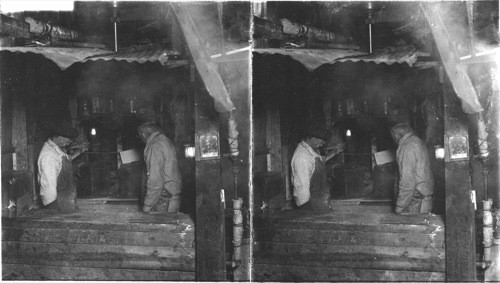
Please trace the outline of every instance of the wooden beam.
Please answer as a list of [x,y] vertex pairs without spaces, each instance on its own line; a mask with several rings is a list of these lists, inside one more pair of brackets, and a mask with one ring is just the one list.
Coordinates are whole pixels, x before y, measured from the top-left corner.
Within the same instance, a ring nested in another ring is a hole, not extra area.
[[210,98],[203,87],[200,81],[195,87],[195,139],[197,160],[195,165],[196,181],[196,277],[197,281],[222,281],[226,280],[225,271],[225,231],[224,196],[222,185],[220,154],[210,159],[204,159],[201,154],[201,149],[203,145],[199,143],[203,136],[211,136],[215,138],[220,142],[219,135],[219,115],[215,110]]
[[217,65],[210,59],[210,55],[206,52],[206,47],[189,12],[189,6],[186,4],[172,3],[171,7],[177,17],[178,23],[184,35],[184,38],[196,66],[207,91],[215,100],[215,104],[217,112],[229,112],[235,110],[235,108],[230,98],[229,92],[227,90],[217,69]]
[[306,43],[305,44],[305,48],[320,49],[338,49],[355,50],[359,50],[361,49],[360,46],[352,44],[342,44],[326,43],[322,43],[308,42]]
[[95,281],[100,280],[119,281],[123,280],[128,281],[142,280],[147,281],[193,281],[194,277],[192,272],[176,271],[146,270],[121,269],[101,268],[74,267],[70,266],[27,265],[25,264],[3,264],[2,270],[6,276],[3,276],[3,280],[9,278],[16,281],[20,277],[26,280],[86,280]]
[[443,21],[446,11],[446,7],[449,3],[442,4],[432,3],[421,4],[422,9],[427,19],[443,64],[452,83],[453,88],[458,96],[462,101],[462,108],[466,114],[471,114],[483,111],[474,88],[465,68],[461,63],[458,55],[457,48],[452,36],[449,32],[447,27]]
[[[338,281],[342,282],[347,281],[361,281],[374,282],[397,281],[422,282],[430,282],[434,281],[439,282],[444,282],[444,277],[442,272],[412,271],[396,270],[365,269],[349,268],[340,268],[324,267],[297,265],[293,266],[283,265],[271,265],[256,263],[254,266],[254,277],[256,281],[273,281],[277,282],[282,281],[286,282],[289,281],[302,282],[309,281],[314,277],[314,281]],[[398,281],[397,278],[403,278]]]
[[[446,263],[446,277],[447,281],[476,281],[475,252],[475,219],[474,208],[471,198],[471,185],[469,177],[469,161],[467,160],[445,162],[445,177],[446,217],[445,221]],[[460,102],[453,92],[449,81],[445,80],[444,94],[445,112],[445,141],[454,136],[464,136],[468,138],[467,119],[464,114],[460,111]],[[445,142],[445,149],[448,153],[450,149],[448,142]]]
[[52,47],[68,47],[87,48],[97,48],[104,49],[107,47],[103,44],[98,43],[78,42],[58,41],[54,41],[50,43]]
[[266,105],[266,144],[270,151],[267,162],[267,171],[282,171],[282,156],[280,124],[280,115],[277,104],[277,95],[267,95],[266,98],[268,101]]
[[23,21],[1,14],[0,15],[0,35],[6,35],[19,38],[30,38],[29,28],[29,24]]
[[28,170],[28,162],[27,143],[26,120],[26,111],[25,106],[22,100],[22,97],[18,95],[13,95],[13,102],[12,135],[12,144],[16,150],[16,157],[15,164],[13,164],[15,170]]

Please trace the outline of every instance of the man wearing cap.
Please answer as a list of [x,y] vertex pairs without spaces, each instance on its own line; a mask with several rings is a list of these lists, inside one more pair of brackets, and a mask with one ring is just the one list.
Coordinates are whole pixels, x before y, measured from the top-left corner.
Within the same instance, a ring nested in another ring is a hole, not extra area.
[[326,139],[326,131],[321,129],[313,128],[308,130],[305,138],[298,145],[293,155],[291,163],[292,172],[293,194],[296,209],[321,210],[329,210],[330,187],[327,182],[327,178],[325,162],[337,154],[342,151],[343,145],[339,145],[328,156],[324,157],[320,155],[319,150],[324,144]]
[[407,123],[399,123],[391,129],[391,134],[395,142],[398,143],[397,156],[397,161],[399,169],[399,180],[396,184],[398,191],[396,202],[396,207],[395,212],[398,214],[407,214],[430,213],[432,209],[434,182],[427,149],[422,140],[415,135],[413,130]]
[[40,186],[40,194],[43,205],[47,208],[55,208],[63,212],[70,212],[75,211],[79,208],[76,205],[76,186],[73,177],[73,170],[71,162],[74,158],[83,152],[85,148],[82,149],[70,156],[66,154],[65,148],[70,144],[71,140],[77,137],[78,133],[75,129],[68,125],[62,124],[52,126],[52,135],[45,143],[40,153],[38,160],[38,179]]
[[181,201],[181,177],[177,162],[176,151],[173,142],[163,134],[154,122],[147,122],[140,126],[138,130],[139,135],[146,144],[144,155],[147,171],[147,176],[146,193],[144,200],[143,211],[147,213],[174,212],[179,212]]

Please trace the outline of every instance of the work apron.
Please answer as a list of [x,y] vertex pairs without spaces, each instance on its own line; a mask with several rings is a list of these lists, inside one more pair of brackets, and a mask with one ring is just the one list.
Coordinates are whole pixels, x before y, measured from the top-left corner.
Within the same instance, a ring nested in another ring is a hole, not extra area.
[[329,203],[330,188],[327,181],[326,167],[324,162],[319,157],[315,157],[315,169],[311,178],[310,183],[310,197],[309,201],[302,205],[296,208],[318,211],[325,211],[329,210]]
[[68,157],[62,157],[62,167],[58,177],[57,184],[57,197],[56,201],[58,210],[62,212],[72,212],[78,210],[78,208],[76,204],[77,200],[76,186],[74,181],[72,164]]

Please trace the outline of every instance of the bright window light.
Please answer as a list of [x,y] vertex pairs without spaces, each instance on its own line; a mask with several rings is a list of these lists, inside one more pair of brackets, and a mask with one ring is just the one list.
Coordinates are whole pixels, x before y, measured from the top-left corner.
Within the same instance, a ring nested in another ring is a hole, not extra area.
[[0,11],[3,13],[10,13],[26,11],[73,11],[74,7],[74,1],[66,1],[68,0],[60,1],[36,1],[2,0],[0,3]]

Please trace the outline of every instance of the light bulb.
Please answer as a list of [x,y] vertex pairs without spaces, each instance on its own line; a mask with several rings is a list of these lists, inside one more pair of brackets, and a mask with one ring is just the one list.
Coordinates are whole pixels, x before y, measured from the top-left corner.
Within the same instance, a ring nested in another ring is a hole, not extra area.
[[445,151],[444,148],[440,147],[436,147],[435,150],[435,158],[438,159],[444,159],[445,155]]
[[185,149],[185,157],[188,158],[194,158],[195,156],[195,147],[193,146],[186,146]]

